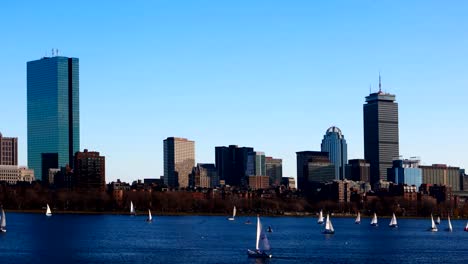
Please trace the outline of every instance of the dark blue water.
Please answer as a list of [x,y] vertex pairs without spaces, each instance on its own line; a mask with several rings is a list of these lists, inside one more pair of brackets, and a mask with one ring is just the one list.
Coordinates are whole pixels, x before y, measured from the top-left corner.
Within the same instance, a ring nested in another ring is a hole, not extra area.
[[[438,233],[426,232],[431,220],[415,220],[403,219],[399,220],[399,228],[395,230],[388,228],[389,219],[380,219],[380,226],[376,228],[368,225],[369,219],[363,219],[363,225],[354,225],[354,219],[339,218],[333,219],[336,235],[321,235],[322,226],[316,225],[316,218],[272,217],[262,217],[264,227],[271,225],[274,231],[268,235],[272,248],[273,259],[264,261],[247,258],[246,249],[255,247],[256,224],[249,225],[243,224],[248,217],[240,217],[233,221],[227,221],[225,217],[186,216],[166,217],[155,216],[153,223],[145,223],[146,216],[106,215],[55,215],[49,218],[41,214],[29,214],[7,213],[8,232],[0,235],[0,263],[468,263],[468,232],[462,232],[466,221],[453,221],[454,233],[444,232],[446,221],[442,222]],[[250,217],[254,224],[256,218]]]

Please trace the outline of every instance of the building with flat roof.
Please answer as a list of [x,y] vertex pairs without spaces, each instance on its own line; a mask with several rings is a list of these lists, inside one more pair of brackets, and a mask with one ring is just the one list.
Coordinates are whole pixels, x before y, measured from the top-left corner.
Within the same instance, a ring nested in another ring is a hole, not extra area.
[[192,177],[193,186],[195,187],[206,188],[214,188],[218,186],[219,186],[219,180],[216,167],[215,164],[202,163],[198,163],[196,167],[193,168],[191,177]]
[[85,150],[82,152],[77,152],[75,155],[74,169],[73,173],[75,178],[75,182],[77,190],[84,191],[96,191],[103,192],[106,190],[105,171],[105,157],[101,156],[99,152]]
[[163,141],[164,149],[164,179],[165,183],[168,187],[175,188],[185,188],[189,186],[189,177],[195,164],[195,142],[184,138],[173,137],[169,137]]
[[423,169],[419,168],[420,164],[420,160],[416,158],[410,159],[404,159],[394,160],[392,168],[388,168],[388,180],[396,184],[414,185],[418,187],[423,183],[422,174],[422,170]]
[[326,158],[328,161],[328,152],[314,151],[299,151],[301,152],[296,152],[297,170],[297,188],[299,189],[303,189],[306,187],[308,180],[308,162],[313,158]]
[[246,175],[250,176],[257,175],[266,176],[265,152],[254,151],[247,154],[247,162]]
[[18,165],[18,138],[12,137],[3,137],[2,133],[0,133],[0,165]]
[[348,161],[348,164],[346,164],[346,179],[354,181],[359,181],[366,182],[370,183],[370,164],[363,159],[353,159]]
[[370,176],[371,186],[379,181],[387,179],[387,169],[392,167],[392,163],[394,158],[399,156],[399,142],[398,109],[398,105],[395,101],[395,95],[382,92],[381,87],[380,74],[379,77],[379,92],[373,93],[366,97],[366,102],[363,107],[364,125],[364,159],[370,163]]
[[20,167],[16,165],[0,165],[0,181],[3,181],[13,185],[18,183],[19,182],[27,182],[31,183],[35,180],[34,171],[25,167],[22,166]]
[[460,191],[460,167],[452,167],[445,164],[434,164],[430,166],[422,166],[424,165],[419,166],[422,171],[422,182],[426,184],[437,185],[443,185],[451,187],[451,191]]
[[249,187],[254,190],[261,189],[265,189],[269,188],[269,178],[268,176],[258,175],[252,175],[248,177],[249,181]]
[[80,147],[79,96],[79,62],[78,58],[71,58],[60,56],[53,57],[45,57],[38,60],[27,62],[27,114],[28,154],[28,167],[34,170],[37,179],[47,181],[47,172],[49,168],[43,170],[42,165],[42,154],[48,153],[57,155],[58,163],[54,168],[64,167],[68,164],[73,167],[73,157]]
[[215,147],[215,163],[220,181],[226,185],[235,186],[247,186],[248,182],[247,172],[247,168],[248,154],[255,150],[251,147],[239,147],[236,145],[229,145],[228,147],[222,146]]
[[266,176],[268,176],[270,180],[270,185],[273,186],[278,186],[281,184],[282,176],[282,159],[278,159],[271,157],[265,157]]

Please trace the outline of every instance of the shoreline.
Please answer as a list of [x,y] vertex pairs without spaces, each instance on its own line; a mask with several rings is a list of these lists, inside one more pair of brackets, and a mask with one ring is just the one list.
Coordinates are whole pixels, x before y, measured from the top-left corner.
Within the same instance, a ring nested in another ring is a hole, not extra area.
[[[123,211],[105,211],[101,212],[89,211],[53,211],[53,214],[63,215],[67,214],[76,215],[130,215],[130,213]],[[221,216],[230,217],[230,214],[212,213],[208,213],[170,212],[166,212],[152,211],[153,216]],[[263,217],[300,217],[317,218],[318,214],[314,213],[285,212],[285,214],[268,214],[260,215]],[[13,213],[36,214],[45,214],[45,210],[5,210],[6,213]],[[335,218],[355,218],[357,215],[339,214],[332,214],[331,216]],[[398,219],[427,219],[430,217],[416,216],[398,216]],[[254,217],[258,214],[238,214],[237,217]],[[136,216],[147,216],[147,211],[137,211]],[[383,219],[389,219],[393,216],[378,216],[378,218]],[[361,215],[361,218],[367,219],[371,219],[373,216],[365,216]],[[453,217],[451,220],[462,220],[467,219],[459,217],[457,218]],[[441,220],[446,220],[445,217]]]

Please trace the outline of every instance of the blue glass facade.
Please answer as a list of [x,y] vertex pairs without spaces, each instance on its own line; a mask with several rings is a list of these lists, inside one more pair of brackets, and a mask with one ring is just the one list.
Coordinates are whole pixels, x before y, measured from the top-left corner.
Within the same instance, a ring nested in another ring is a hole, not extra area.
[[394,160],[392,168],[388,169],[388,176],[387,180],[399,184],[414,185],[418,188],[422,183],[422,169],[415,167],[407,167],[404,160]]
[[42,154],[58,154],[58,166],[61,167],[67,164],[73,167],[73,156],[75,152],[79,151],[80,139],[79,114],[79,60],[76,58],[58,57],[47,57],[34,61],[27,62],[27,111],[28,133],[28,167],[34,170],[37,179],[46,180],[47,175],[43,175],[42,160]]
[[321,144],[321,152],[328,152],[330,161],[334,164],[335,168],[335,180],[343,180],[345,177],[345,166],[348,162],[347,153],[347,144],[343,134],[339,128],[335,127],[330,127],[325,134]]

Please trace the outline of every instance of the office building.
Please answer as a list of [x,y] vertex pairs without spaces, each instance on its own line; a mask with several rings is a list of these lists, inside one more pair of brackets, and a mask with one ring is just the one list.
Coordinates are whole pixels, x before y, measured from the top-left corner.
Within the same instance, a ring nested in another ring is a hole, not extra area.
[[321,146],[321,152],[328,152],[330,161],[334,164],[335,168],[335,180],[343,180],[345,177],[345,166],[348,162],[347,153],[347,144],[344,136],[341,131],[338,127],[332,126],[326,132],[322,141]]
[[307,164],[306,177],[308,183],[323,183],[330,182],[335,180],[335,167],[333,163],[331,163],[328,157],[312,157]]
[[18,140],[17,138],[9,137],[3,137],[2,133],[0,133],[0,165],[18,165]]
[[257,152],[252,152],[248,153],[247,158],[247,162],[246,175],[251,176],[266,176],[266,174],[265,153],[263,152],[255,151]]
[[465,172],[465,169],[460,169],[460,189],[464,191],[468,191],[468,176]]
[[214,188],[218,186],[219,186],[219,179],[217,174],[217,170],[215,166],[215,164],[206,164],[198,163],[196,167],[193,168],[192,173],[193,184],[191,184],[191,186],[203,188]]
[[248,180],[246,173],[247,167],[248,154],[254,151],[254,149],[250,147],[239,147],[236,145],[231,145],[227,147],[223,146],[219,146],[215,148],[215,162],[219,177],[221,182],[222,182],[226,185],[235,186],[247,186]]
[[273,186],[278,186],[281,184],[282,176],[282,159],[277,159],[270,157],[265,157],[266,176],[268,176],[270,180],[270,185]]
[[6,182],[13,185],[18,183],[19,182],[27,182],[31,183],[35,180],[34,171],[29,169],[25,167],[19,167],[16,165],[0,165],[0,182]]
[[308,162],[313,158],[326,158],[328,161],[328,152],[312,151],[299,151],[301,152],[296,152],[297,168],[297,187],[298,189],[302,189],[306,188],[307,183],[308,167]]
[[353,160],[349,160],[345,167],[346,167],[346,179],[354,181],[370,182],[370,164],[365,161],[367,160],[361,159],[351,159]]
[[451,191],[460,191],[460,167],[451,167],[444,164],[434,164],[431,166],[419,166],[422,170],[422,182],[426,184],[437,185],[445,185],[451,187]]
[[195,164],[195,142],[189,140],[185,138],[169,137],[163,141],[164,149],[164,179],[165,183],[168,187],[175,188],[185,188],[189,186],[189,177]]
[[50,168],[43,168],[42,154],[56,154],[58,165],[52,168],[63,167],[67,165],[73,166],[73,155],[79,150],[80,142],[79,107],[79,60],[76,58],[70,58],[59,56],[54,57],[45,57],[39,60],[31,61],[27,63],[27,123],[28,145],[28,164],[29,168],[33,169],[37,179],[47,181],[48,174],[43,175]]
[[106,190],[105,173],[105,156],[100,156],[100,152],[89,151],[86,149],[82,152],[77,152],[75,155],[74,169],[73,172],[75,179],[76,189],[80,191],[100,192],[104,192]]
[[379,92],[373,93],[366,97],[366,103],[363,107],[364,121],[364,157],[366,161],[370,163],[371,181],[371,185],[381,180],[387,180],[387,169],[392,167],[393,159],[399,157],[399,139],[398,116],[398,105],[395,101],[395,95],[382,92],[381,88],[380,75],[379,77]]
[[412,158],[410,159],[403,159],[405,160],[399,159],[393,161],[393,167],[388,170],[388,180],[396,184],[415,185],[418,189],[422,182],[422,171],[420,167],[419,169],[420,161],[418,158]]

